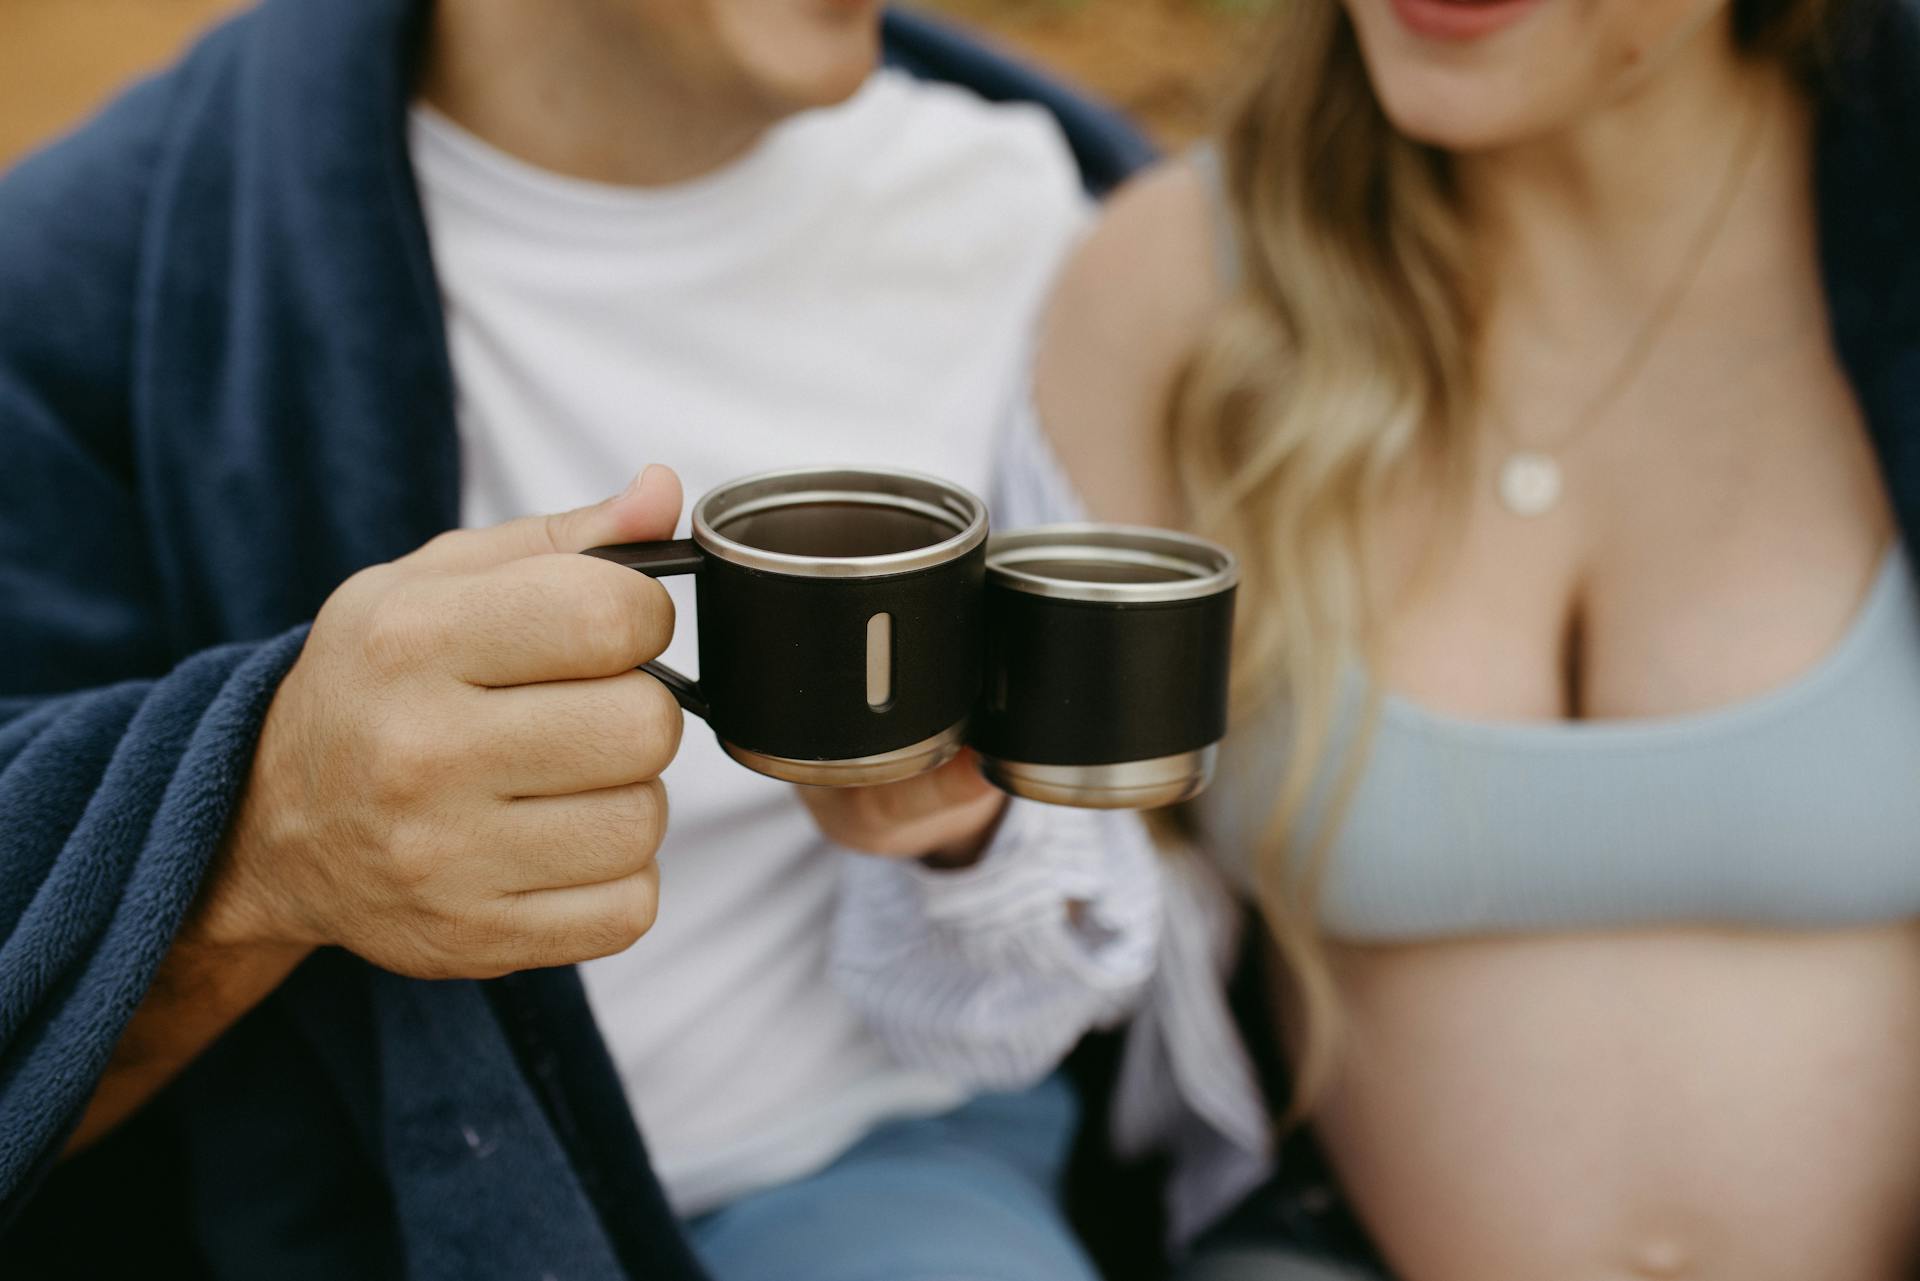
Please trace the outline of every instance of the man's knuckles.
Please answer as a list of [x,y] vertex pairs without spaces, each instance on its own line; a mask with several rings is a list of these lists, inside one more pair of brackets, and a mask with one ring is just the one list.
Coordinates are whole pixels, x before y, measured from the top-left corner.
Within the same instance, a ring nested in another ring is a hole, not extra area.
[[558,657],[574,670],[593,670],[608,675],[656,658],[671,640],[675,621],[674,603],[657,581],[607,561],[578,555],[549,555],[518,562],[500,572],[519,577],[536,576],[542,587],[530,611],[542,635]]
[[652,864],[667,826],[666,788],[656,780],[601,790],[576,799],[584,802],[566,826],[552,834],[572,856],[562,866],[560,881],[573,884],[595,883],[625,877],[642,871]]
[[610,790],[602,820],[608,827],[610,841],[615,848],[630,851],[629,870],[636,871],[651,863],[668,825],[668,800],[665,786],[656,779]]
[[628,750],[635,752],[635,762],[643,777],[657,777],[675,758],[684,734],[684,713],[672,693],[662,683],[645,673],[637,671],[622,679],[632,684],[626,727]]
[[384,811],[407,811],[424,806],[444,796],[449,785],[462,779],[473,751],[457,731],[442,727],[426,708],[399,708],[382,716],[369,727],[358,749],[363,765],[367,798]]
[[350,629],[360,664],[376,678],[397,679],[415,671],[433,659],[441,647],[445,628],[440,613],[422,598],[428,594],[420,577],[398,572],[395,566],[375,566],[352,577],[330,600],[316,620],[315,631],[330,640],[336,625]]
[[552,711],[535,704],[533,736],[549,740],[534,750],[582,747],[599,757],[624,761],[634,782],[656,777],[675,758],[684,730],[684,716],[671,691],[644,671],[629,670],[572,688],[555,688]]
[[657,875],[642,874],[629,877],[608,887],[606,907],[586,916],[567,941],[580,952],[573,960],[590,960],[623,952],[651,930],[657,918],[659,900]]
[[376,677],[397,678],[427,666],[443,665],[462,650],[509,649],[531,657],[535,669],[545,657],[556,678],[615,674],[656,657],[671,640],[676,614],[670,597],[656,581],[599,559],[568,554],[539,556],[473,572],[425,572],[404,562],[363,570],[339,590],[315,626],[330,633],[337,627],[357,632],[359,661]]

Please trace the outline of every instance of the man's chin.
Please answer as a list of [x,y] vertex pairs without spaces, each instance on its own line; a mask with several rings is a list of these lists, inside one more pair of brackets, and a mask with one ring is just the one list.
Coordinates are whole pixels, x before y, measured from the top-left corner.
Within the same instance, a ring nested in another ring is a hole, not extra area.
[[823,80],[816,85],[809,105],[815,107],[826,107],[840,104],[853,97],[867,81],[877,67],[877,59],[831,79]]
[[855,95],[877,66],[880,56],[879,7],[860,1],[845,5],[832,1],[840,10],[824,20],[815,15],[787,39],[766,42],[751,59],[754,77],[766,97],[792,112],[836,105]]

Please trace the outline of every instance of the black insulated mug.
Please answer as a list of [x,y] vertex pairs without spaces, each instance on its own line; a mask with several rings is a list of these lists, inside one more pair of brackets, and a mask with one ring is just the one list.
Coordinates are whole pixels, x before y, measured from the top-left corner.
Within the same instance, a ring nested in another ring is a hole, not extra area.
[[988,777],[1007,792],[1034,800],[1090,808],[1147,808],[1173,804],[1197,794],[1211,781],[1218,743],[1225,735],[1237,562],[1227,550],[1199,538],[1164,530],[1114,525],[1079,524],[1046,527],[996,536],[988,546],[985,609],[985,685],[969,736]]
[[599,547],[587,553],[654,576],[695,573],[700,674],[696,681],[657,663],[643,668],[666,683],[686,710],[707,720],[728,755],[760,773],[797,784],[853,786],[892,782],[936,768],[959,751],[979,689],[981,606],[988,518],[984,503],[965,489],[931,477],[886,469],[808,468],[762,474],[727,483],[706,494],[692,510],[692,539]]

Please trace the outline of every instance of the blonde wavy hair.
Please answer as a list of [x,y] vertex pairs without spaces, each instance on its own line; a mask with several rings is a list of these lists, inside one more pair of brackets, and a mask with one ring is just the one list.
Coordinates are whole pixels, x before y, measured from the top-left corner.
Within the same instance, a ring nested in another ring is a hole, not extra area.
[[[1338,0],[1280,0],[1255,74],[1234,101],[1217,142],[1241,260],[1239,290],[1190,357],[1174,390],[1167,443],[1181,499],[1194,528],[1233,547],[1242,559],[1234,702],[1243,711],[1278,696],[1290,702],[1292,748],[1267,836],[1256,857],[1259,905],[1284,967],[1295,1090],[1286,1120],[1299,1120],[1325,1090],[1338,1060],[1339,993],[1317,927],[1318,894],[1346,798],[1357,779],[1376,707],[1370,702],[1345,750],[1334,752],[1341,672],[1348,662],[1373,658],[1378,629],[1361,574],[1362,529],[1417,457],[1438,460],[1444,510],[1459,510],[1471,472],[1475,373],[1472,359],[1481,309],[1469,236],[1453,189],[1448,155],[1397,133],[1376,101],[1351,24]],[[1785,60],[1812,83],[1826,64],[1843,0],[1734,0],[1733,31],[1742,50]],[[1297,831],[1311,801],[1320,819],[1302,839]]]

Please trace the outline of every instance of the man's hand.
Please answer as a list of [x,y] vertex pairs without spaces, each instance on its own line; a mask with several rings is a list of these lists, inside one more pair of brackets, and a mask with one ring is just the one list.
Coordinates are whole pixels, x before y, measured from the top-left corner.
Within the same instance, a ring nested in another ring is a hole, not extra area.
[[918,858],[938,868],[962,868],[978,861],[1003,811],[1008,798],[981,775],[975,754],[965,750],[938,770],[896,783],[861,788],[800,787],[803,800],[822,832],[836,843],[864,853],[899,858]]
[[195,926],[213,944],[339,945],[386,969],[416,977],[481,977],[621,952],[651,927],[659,883],[654,857],[668,817],[665,792],[657,777],[678,750],[682,713],[662,685],[634,668],[659,654],[673,634],[673,607],[661,585],[626,568],[575,553],[597,544],[671,537],[681,501],[679,481],[668,468],[650,467],[620,496],[586,509],[442,535],[411,555],[355,575],[330,596],[270,708],[243,801]]

